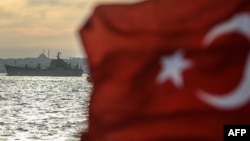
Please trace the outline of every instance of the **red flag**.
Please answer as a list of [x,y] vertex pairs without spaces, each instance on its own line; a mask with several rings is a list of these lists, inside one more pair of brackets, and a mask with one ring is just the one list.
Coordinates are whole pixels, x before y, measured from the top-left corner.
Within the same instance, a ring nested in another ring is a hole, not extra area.
[[139,141],[174,140],[193,141],[197,140],[218,141],[223,140],[223,125],[228,124],[250,124],[250,92],[248,88],[250,84],[250,49],[250,2],[246,0],[195,0],[191,2],[182,0],[150,0],[141,3],[128,5],[109,5],[97,7],[92,16],[81,30],[80,35],[89,58],[89,64],[93,79],[94,88],[91,97],[89,109],[89,124],[88,133],[83,135],[91,141]]

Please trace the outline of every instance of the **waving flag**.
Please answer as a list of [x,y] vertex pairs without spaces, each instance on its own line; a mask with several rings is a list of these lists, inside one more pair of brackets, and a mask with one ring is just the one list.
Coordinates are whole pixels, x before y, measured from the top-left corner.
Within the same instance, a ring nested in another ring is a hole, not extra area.
[[94,89],[92,93],[89,109],[89,125],[88,132],[81,138],[87,138],[91,141],[149,141],[164,140],[171,141],[175,140],[192,141],[200,140],[205,141],[223,141],[223,126],[227,124],[250,124],[250,23],[250,0],[196,0],[192,1],[178,0],[149,0],[138,4],[124,5],[107,5],[97,7],[92,16],[86,24],[80,31],[80,35],[89,58],[89,64],[93,79]]

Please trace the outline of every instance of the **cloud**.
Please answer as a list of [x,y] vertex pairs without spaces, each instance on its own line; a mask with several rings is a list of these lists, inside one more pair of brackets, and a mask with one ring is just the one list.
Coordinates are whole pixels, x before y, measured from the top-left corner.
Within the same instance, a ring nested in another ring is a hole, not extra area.
[[45,5],[55,7],[60,7],[58,6],[67,7],[81,7],[81,8],[85,6],[85,2],[86,3],[88,2],[85,0],[28,0],[27,2],[29,6],[40,6]]
[[8,12],[2,9],[0,9],[0,18],[6,18],[14,16],[13,15],[11,12]]
[[28,4],[33,5],[37,5],[46,4],[55,5],[59,3],[58,1],[54,0],[28,0]]
[[82,25],[92,12],[94,7],[98,4],[103,3],[109,3],[113,2],[118,3],[124,2],[129,3],[134,2],[139,0],[3,0],[0,4],[0,43],[0,59],[1,57],[1,50],[5,50],[5,48],[13,48],[17,47],[22,48],[40,47],[44,46],[58,48],[62,48],[77,47],[81,46],[77,40],[77,31]]
[[[85,11],[84,5],[84,1],[80,1],[73,3],[69,1],[61,0],[55,1],[57,0],[23,0],[23,3],[20,3],[20,1],[12,0],[8,0],[8,2],[4,1],[5,2],[0,4],[0,16],[1,18],[0,23],[0,27],[5,29],[5,31],[10,30],[10,31],[15,29],[19,32],[22,27],[22,29],[26,28],[27,31],[31,30],[35,30],[38,28],[49,30],[49,29],[53,30],[57,32],[56,30],[65,30],[69,31],[68,27],[72,29],[72,28],[76,27],[84,15]],[[79,5],[83,6],[80,9]],[[16,7],[14,7],[17,6],[17,10]]]

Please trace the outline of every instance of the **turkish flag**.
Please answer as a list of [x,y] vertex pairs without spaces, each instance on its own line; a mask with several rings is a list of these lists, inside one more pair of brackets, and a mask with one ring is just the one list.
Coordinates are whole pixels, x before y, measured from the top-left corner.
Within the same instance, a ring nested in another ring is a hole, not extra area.
[[91,141],[155,141],[159,140],[174,141],[219,141],[223,140],[223,125],[228,124],[250,124],[250,29],[250,0],[195,0],[191,1],[181,0],[149,0],[140,3],[123,5],[119,4],[98,6],[88,21],[80,31],[81,38],[87,53],[94,86],[89,107],[89,123],[88,132],[82,135],[82,140],[87,139]]

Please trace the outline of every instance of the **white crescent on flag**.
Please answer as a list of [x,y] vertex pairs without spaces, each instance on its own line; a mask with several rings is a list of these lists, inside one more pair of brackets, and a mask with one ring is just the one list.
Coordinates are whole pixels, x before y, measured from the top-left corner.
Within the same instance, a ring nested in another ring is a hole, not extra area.
[[[222,96],[216,96],[216,94],[209,93],[202,90],[198,91],[198,98],[212,106],[223,110],[231,110],[239,108],[243,106],[249,102],[250,100],[250,54],[249,52],[245,66],[245,68],[241,81],[236,88],[229,93],[225,94]],[[250,13],[244,13],[236,15],[229,20],[224,22],[217,25],[208,32],[203,41],[203,45],[206,47],[218,37],[225,34],[232,33],[238,33],[246,37],[249,41],[250,43]]]

